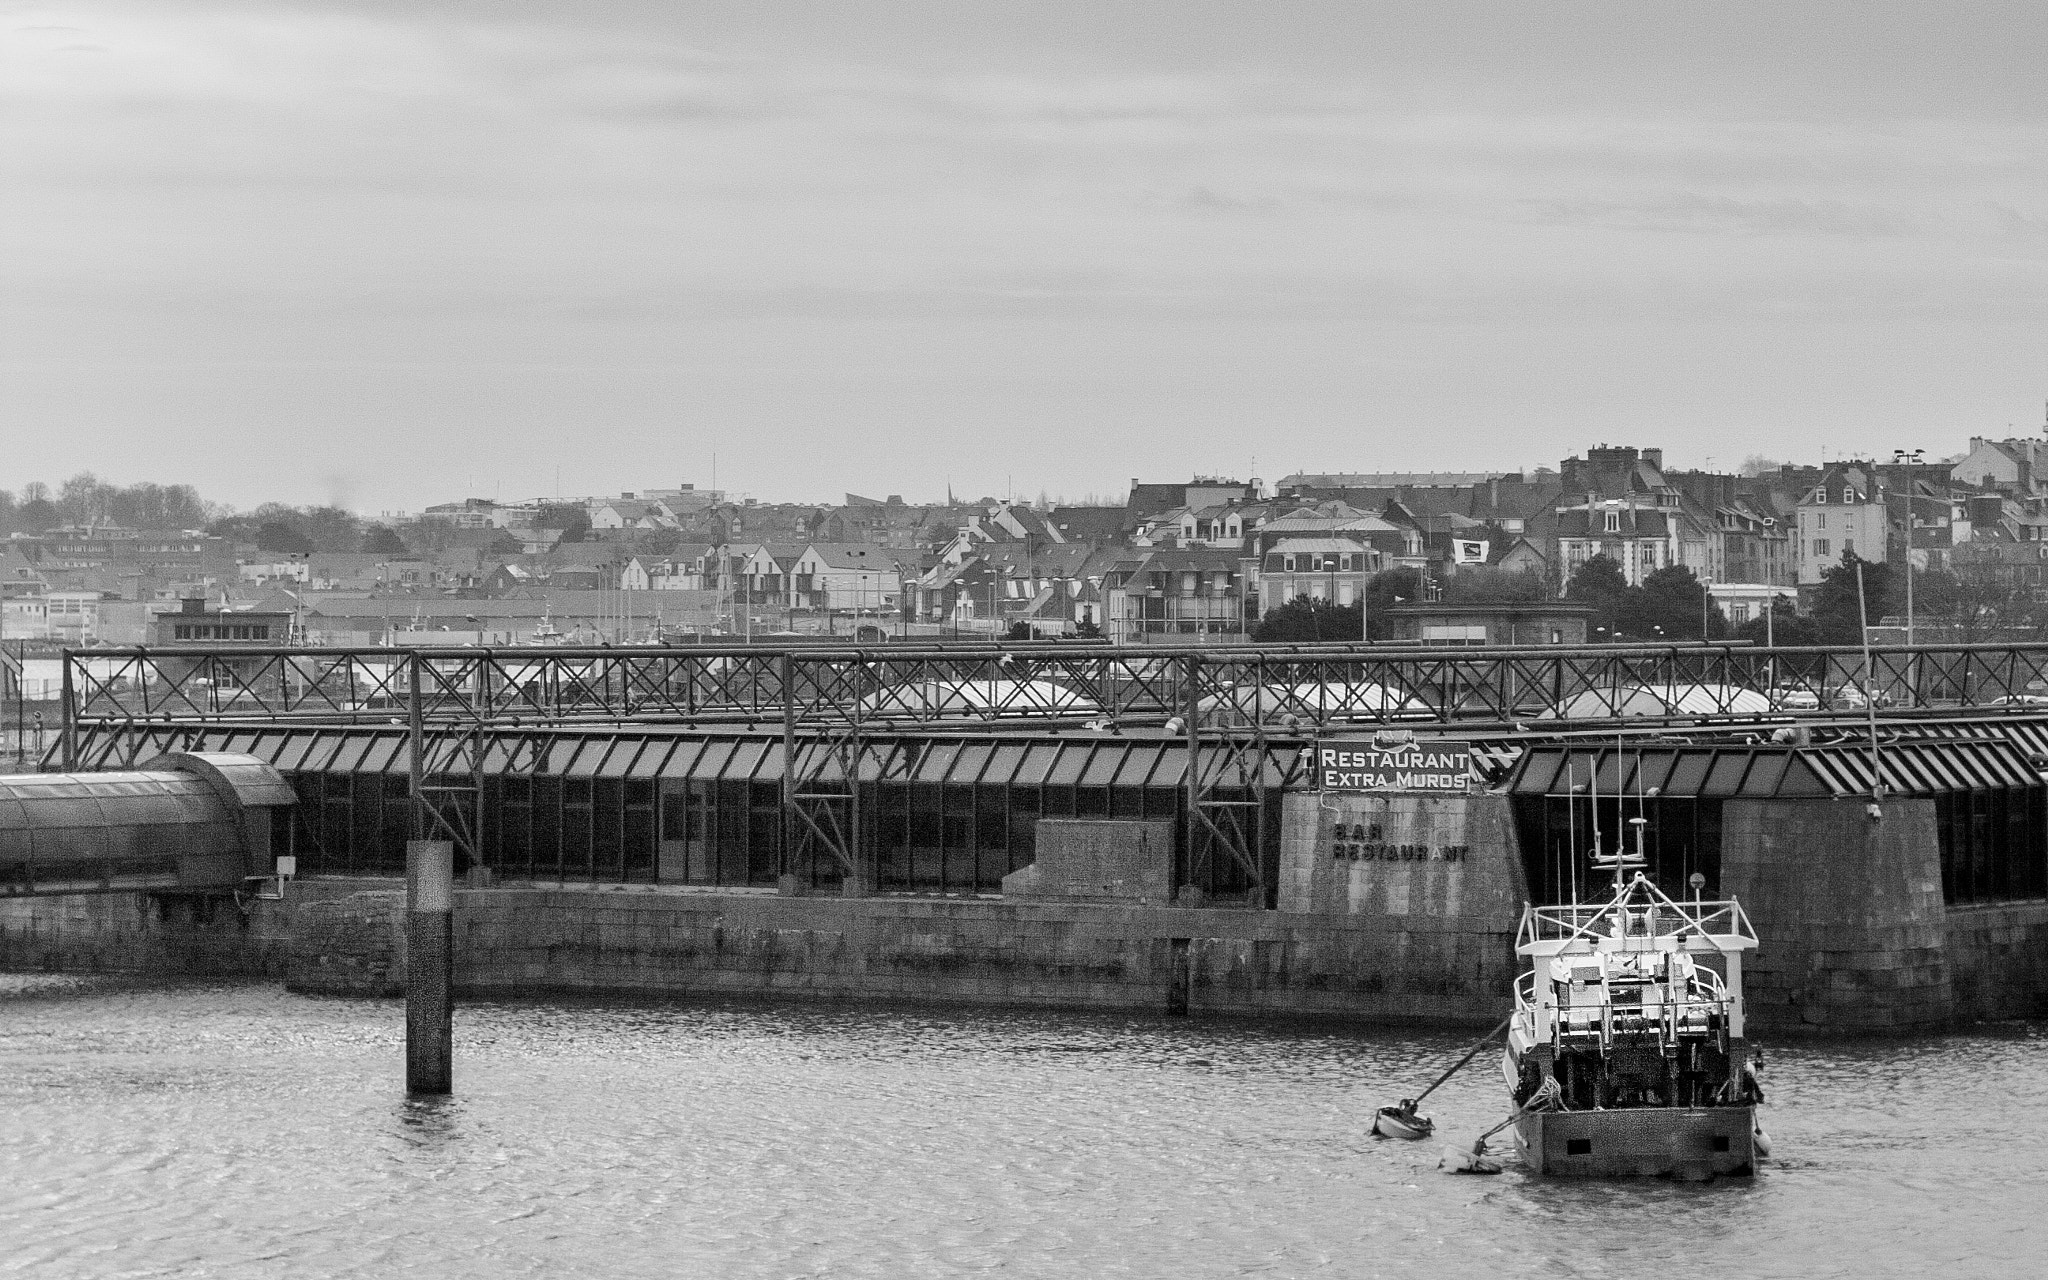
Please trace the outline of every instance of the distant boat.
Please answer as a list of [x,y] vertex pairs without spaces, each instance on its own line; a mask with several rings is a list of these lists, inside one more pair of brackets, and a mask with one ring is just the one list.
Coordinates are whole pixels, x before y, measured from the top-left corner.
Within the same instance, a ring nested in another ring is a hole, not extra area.
[[543,616],[532,632],[527,643],[535,645],[560,645],[566,642],[560,631],[552,623],[550,611],[544,609]]

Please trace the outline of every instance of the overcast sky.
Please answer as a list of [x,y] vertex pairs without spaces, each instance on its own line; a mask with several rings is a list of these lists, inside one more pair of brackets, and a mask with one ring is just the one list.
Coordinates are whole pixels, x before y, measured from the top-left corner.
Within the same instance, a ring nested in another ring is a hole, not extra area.
[[834,500],[840,493],[1117,495],[1133,476],[1539,466],[1602,441],[1660,446],[1681,465],[1919,447],[1944,455],[1974,434],[2039,431],[2048,378],[2048,5],[1245,3],[824,4],[497,0],[0,3],[0,488],[92,469],[111,481],[183,481],[232,503],[338,501],[371,512],[460,497],[596,493],[713,480],[761,499]]

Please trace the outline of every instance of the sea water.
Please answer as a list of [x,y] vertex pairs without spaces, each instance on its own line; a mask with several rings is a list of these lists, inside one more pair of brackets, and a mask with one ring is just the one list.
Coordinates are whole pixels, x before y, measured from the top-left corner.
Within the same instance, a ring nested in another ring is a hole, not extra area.
[[401,1003],[295,997],[271,986],[0,974],[0,1275],[282,1277],[1393,1276],[1993,1277],[2048,1273],[2048,1025],[2018,1022],[1899,1042],[1765,1044],[1766,1123],[1777,1152],[1756,1177],[1700,1185],[1536,1179],[1511,1161],[1499,1177],[1451,1177],[1436,1168],[1444,1143],[1467,1144],[1506,1113],[1496,1060],[1486,1054],[1429,1100],[1439,1139],[1415,1144],[1369,1137],[1371,1111],[1423,1086],[1469,1045],[1469,1035],[1292,1023],[872,1005],[544,1000],[469,1002],[457,1011],[455,1095],[426,1101],[403,1094]]

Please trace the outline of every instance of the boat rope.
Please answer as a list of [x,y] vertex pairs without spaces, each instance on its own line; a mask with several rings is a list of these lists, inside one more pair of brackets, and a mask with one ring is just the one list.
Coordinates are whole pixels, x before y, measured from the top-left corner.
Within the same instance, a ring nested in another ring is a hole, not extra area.
[[1508,1028],[1514,1015],[1510,1014],[1467,1052],[1462,1058],[1413,1099],[1409,1101],[1411,1110],[1438,1087],[1444,1083],[1453,1075],[1471,1062],[1486,1045]]
[[1486,1155],[1486,1144],[1490,1138],[1508,1128],[1525,1115],[1560,1108],[1562,1099],[1562,1090],[1554,1076],[1545,1076],[1543,1083],[1528,1101],[1514,1108],[1504,1120],[1479,1136],[1471,1148],[1475,1156],[1482,1157]]

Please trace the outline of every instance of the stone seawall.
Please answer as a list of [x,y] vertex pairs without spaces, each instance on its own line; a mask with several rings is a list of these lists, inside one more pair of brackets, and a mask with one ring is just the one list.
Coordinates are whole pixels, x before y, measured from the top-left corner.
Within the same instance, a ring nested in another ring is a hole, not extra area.
[[[631,889],[507,887],[456,894],[457,984],[465,992],[568,990],[747,995],[1160,1010],[1183,1001],[1189,1012],[1319,1016],[1359,1021],[1486,1025],[1506,1012],[1500,938],[1447,927],[1371,930],[1253,910],[900,898],[840,899]],[[286,980],[290,988],[310,993],[384,994],[402,985],[401,893],[386,890],[304,906]]]
[[1912,799],[1885,801],[1881,820],[1870,819],[1863,803],[1840,801],[1728,801],[1723,810],[1722,890],[1739,898],[1761,941],[1746,969],[1745,989],[1752,1024],[1761,1032],[1860,1034],[1938,1030],[1957,1021],[1933,801]]
[[1946,912],[1945,940],[1956,1018],[1960,1020],[2048,1017],[2048,901],[1957,907]]
[[222,894],[128,893],[0,900],[0,968],[14,971],[127,972],[198,976],[283,976],[289,944],[288,921]]

